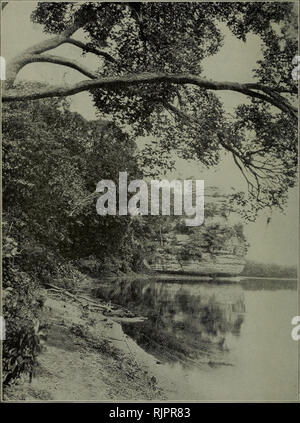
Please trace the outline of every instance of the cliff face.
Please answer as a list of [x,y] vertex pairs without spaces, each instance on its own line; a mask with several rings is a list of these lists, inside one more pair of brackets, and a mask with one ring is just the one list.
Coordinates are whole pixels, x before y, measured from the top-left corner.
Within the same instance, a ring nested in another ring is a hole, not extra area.
[[193,228],[189,228],[184,225],[183,220],[174,219],[168,230],[161,234],[155,245],[155,250],[152,258],[149,262],[150,268],[155,271],[170,273],[177,273],[215,277],[227,277],[239,275],[243,271],[245,264],[245,256],[247,249],[247,243],[243,234],[243,228],[241,224],[230,223],[229,218],[224,205],[224,196],[219,196],[213,195],[211,200],[206,207],[206,213],[204,225]]
[[176,234],[172,241],[164,239],[163,245],[158,246],[154,260],[149,263],[151,268],[156,271],[163,272],[195,274],[206,276],[235,276],[242,272],[245,265],[244,254],[244,250],[243,246],[237,238],[233,237],[222,250],[212,253],[204,250],[200,255],[188,253],[184,254],[186,247],[190,247],[193,241],[189,235],[182,235]]

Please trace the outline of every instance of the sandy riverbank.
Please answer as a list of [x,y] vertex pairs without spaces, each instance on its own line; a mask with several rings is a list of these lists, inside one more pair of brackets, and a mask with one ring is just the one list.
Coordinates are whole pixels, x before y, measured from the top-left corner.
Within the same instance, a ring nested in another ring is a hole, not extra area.
[[126,400],[161,400],[165,399],[164,388],[159,384],[169,385],[169,380],[158,381],[161,377],[156,359],[142,350],[128,337],[123,333],[120,320],[132,318],[118,317],[118,310],[111,311],[112,316],[107,316],[106,310],[95,309],[93,303],[76,301],[54,292],[48,292],[45,308],[49,325],[47,332],[47,338],[38,359],[39,363],[31,384],[25,375],[17,384],[6,389],[4,400],[9,401],[115,401]]

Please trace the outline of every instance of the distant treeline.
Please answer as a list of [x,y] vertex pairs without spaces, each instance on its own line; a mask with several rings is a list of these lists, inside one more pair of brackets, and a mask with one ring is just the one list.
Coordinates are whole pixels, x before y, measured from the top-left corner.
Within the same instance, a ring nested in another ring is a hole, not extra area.
[[282,278],[286,277],[291,278],[297,278],[297,265],[292,266],[288,266],[280,265],[272,263],[260,263],[253,261],[247,261],[244,269],[241,276],[262,277],[277,277]]

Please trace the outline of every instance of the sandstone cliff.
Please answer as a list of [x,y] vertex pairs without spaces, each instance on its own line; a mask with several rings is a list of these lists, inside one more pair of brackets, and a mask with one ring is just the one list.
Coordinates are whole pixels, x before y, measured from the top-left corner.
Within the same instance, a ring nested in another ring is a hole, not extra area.
[[239,223],[233,223],[228,211],[229,207],[225,196],[219,194],[215,189],[210,191],[211,196],[207,195],[207,202],[205,210],[205,220],[204,224],[198,227],[186,227],[182,218],[175,217],[171,218],[168,228],[164,230],[152,246],[152,256],[148,261],[150,268],[155,271],[160,272],[196,275],[212,277],[227,277],[239,275],[242,272],[245,265],[245,256],[247,249],[247,243],[243,233],[243,226]]

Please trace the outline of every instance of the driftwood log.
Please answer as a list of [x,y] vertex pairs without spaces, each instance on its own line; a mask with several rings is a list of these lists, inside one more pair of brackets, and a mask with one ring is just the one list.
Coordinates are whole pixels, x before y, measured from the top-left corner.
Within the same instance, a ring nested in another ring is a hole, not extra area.
[[113,320],[120,323],[138,323],[147,320],[147,318],[140,316],[135,316],[131,317],[129,316],[123,317],[119,315],[122,310],[120,307],[117,311],[114,306],[111,306],[107,304],[100,304],[98,301],[80,294],[79,295],[75,295],[65,289],[59,287],[53,284],[47,283],[44,286],[50,291],[58,293],[72,299],[77,302],[84,306],[83,300],[89,304],[93,310],[91,311],[100,311],[108,317]]

